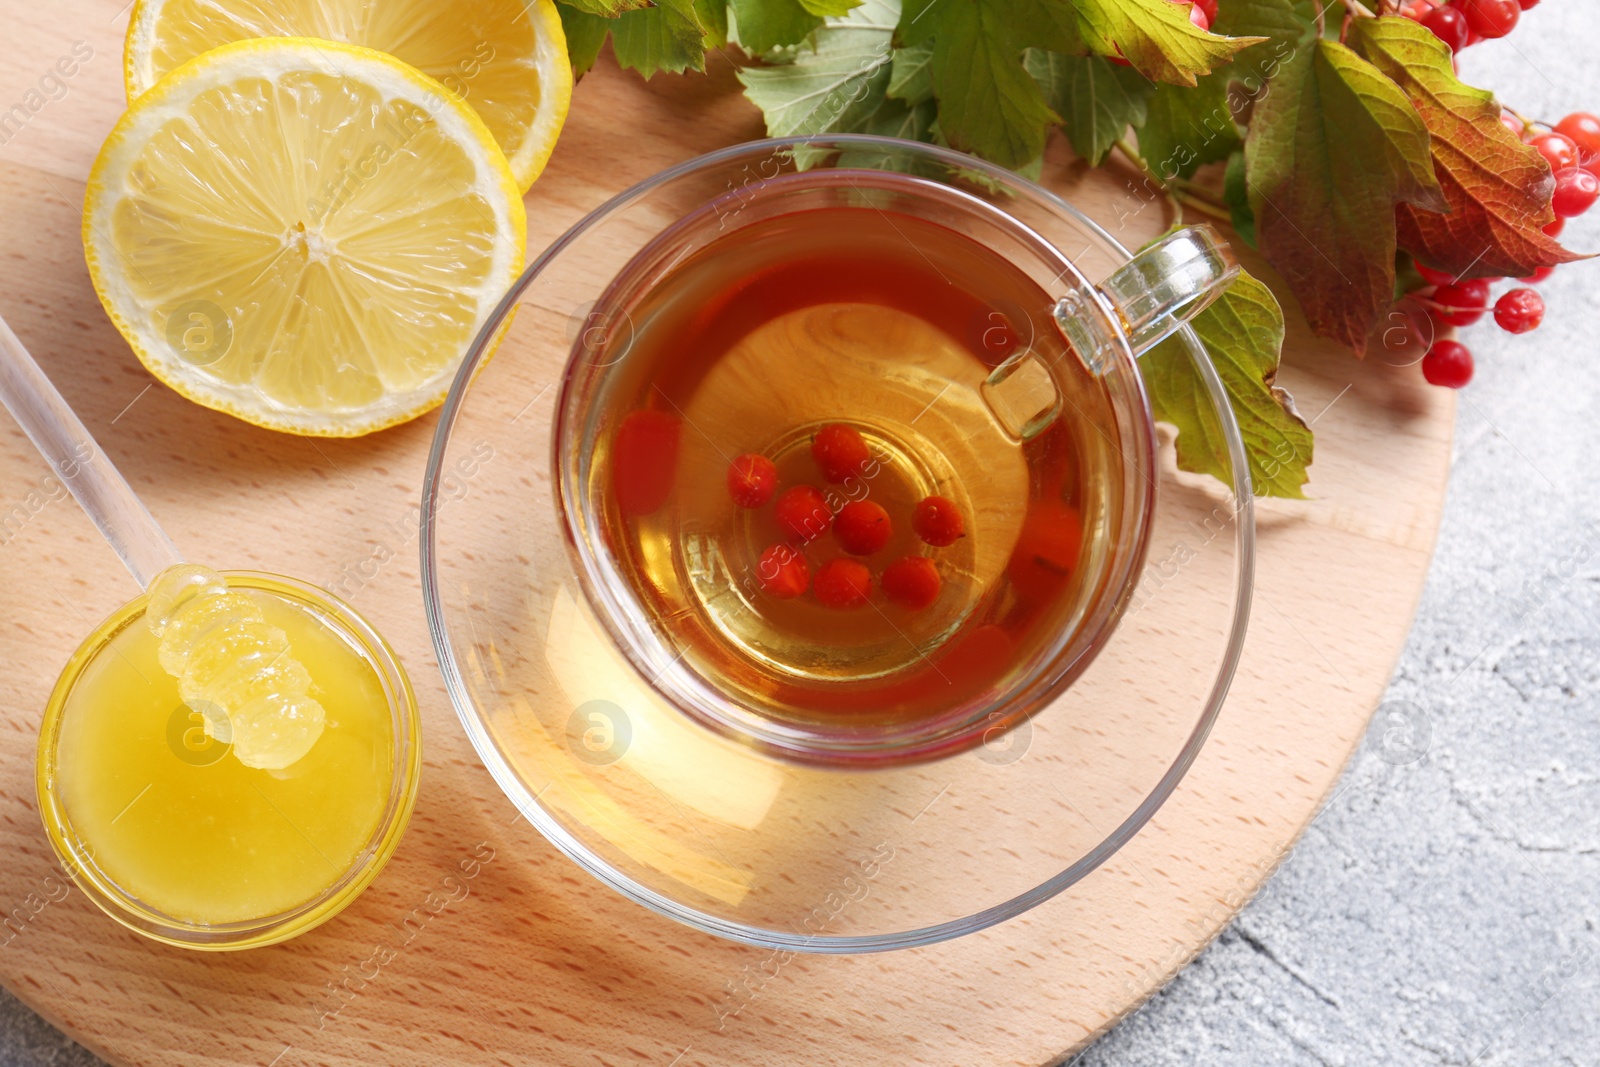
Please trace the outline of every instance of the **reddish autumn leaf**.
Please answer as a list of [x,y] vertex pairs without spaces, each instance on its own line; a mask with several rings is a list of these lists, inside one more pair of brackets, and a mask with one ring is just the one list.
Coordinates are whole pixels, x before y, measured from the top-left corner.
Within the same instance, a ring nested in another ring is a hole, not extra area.
[[1535,148],[1525,144],[1501,122],[1501,109],[1491,93],[1464,85],[1454,77],[1448,47],[1428,30],[1407,18],[1388,17],[1353,21],[1349,38],[1352,47],[1398,84],[1417,109],[1429,131],[1434,170],[1451,211],[1444,214],[1404,203],[1397,208],[1399,245],[1430,266],[1460,277],[1525,277],[1540,268],[1584,258],[1565,250],[1541,229],[1555,219],[1550,204],[1554,185],[1549,165]]
[[1244,148],[1250,196],[1261,250],[1289,284],[1314,331],[1363,353],[1371,330],[1393,301],[1396,204],[1407,202],[1445,208],[1428,152],[1428,134],[1413,106],[1392,80],[1341,43],[1322,39],[1301,48],[1283,64],[1254,108]]

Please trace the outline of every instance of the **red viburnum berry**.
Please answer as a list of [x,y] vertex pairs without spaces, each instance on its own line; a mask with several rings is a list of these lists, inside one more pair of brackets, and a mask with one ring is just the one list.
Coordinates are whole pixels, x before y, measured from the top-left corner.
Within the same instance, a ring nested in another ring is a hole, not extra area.
[[1582,159],[1588,160],[1600,155],[1600,117],[1584,112],[1578,112],[1567,115],[1553,129],[1571,140],[1578,146]]
[[1077,568],[1083,537],[1082,519],[1078,510],[1059,500],[1046,499],[1035,502],[1024,521],[1013,555],[1007,566],[1008,575],[1024,596],[1042,587],[1048,588],[1054,579],[1064,578]]
[[1452,0],[1453,5],[1460,8],[1465,16],[1470,30],[1484,38],[1500,38],[1509,34],[1516,27],[1521,10],[1516,0]]
[[1489,284],[1483,280],[1475,280],[1438,287],[1431,299],[1440,306],[1435,312],[1441,320],[1451,325],[1461,327],[1475,323],[1487,313],[1488,307]]
[[823,493],[812,486],[803,485],[790,488],[778,497],[775,512],[778,522],[789,534],[803,542],[812,541],[826,533],[832,524],[832,516]]
[[1508,332],[1515,334],[1525,333],[1536,329],[1542,322],[1545,312],[1545,305],[1541,296],[1532,288],[1517,288],[1503,294],[1495,304],[1494,315],[1496,323]]
[[819,569],[813,581],[813,589],[819,602],[825,606],[837,610],[854,610],[866,606],[870,596],[872,580],[870,572],[866,566],[855,560],[839,558],[828,562]]
[[757,577],[764,592],[777,599],[791,599],[799,596],[805,592],[810,582],[809,567],[804,557],[790,545],[781,543],[770,546],[764,551],[757,565]]
[[869,448],[859,432],[847,425],[835,423],[822,426],[812,438],[812,456],[828,482],[839,484],[854,476],[859,476],[871,459]]
[[875,502],[863,500],[845,504],[835,517],[833,528],[836,539],[842,548],[852,555],[865,556],[870,555],[882,549],[892,536],[892,524],[886,510]]
[[1600,178],[1586,170],[1575,166],[1556,173],[1556,184],[1551,206],[1558,217],[1571,218],[1584,214],[1600,197]]
[[747,509],[759,508],[767,503],[775,493],[778,479],[776,467],[770,459],[758,454],[743,454],[734,459],[730,465],[727,474],[727,486],[729,494],[737,505]]
[[1465,15],[1454,6],[1437,7],[1423,15],[1419,22],[1454,51],[1458,51],[1467,45],[1469,34],[1468,22]]
[[1429,267],[1417,261],[1416,266],[1417,271],[1428,284],[1434,286],[1451,285],[1455,280],[1455,275]]
[[1461,388],[1470,382],[1473,371],[1473,360],[1469,349],[1458,342],[1450,340],[1440,340],[1435,343],[1424,357],[1421,364],[1424,377],[1430,384],[1455,389]]
[[938,599],[942,584],[935,562],[927,557],[911,556],[900,560],[890,565],[882,574],[880,584],[885,596],[891,603],[911,611],[920,611],[932,605]]
[[956,504],[947,498],[940,496],[929,496],[920,501],[915,507],[913,513],[913,528],[919,538],[933,547],[948,547],[964,536],[964,521]]
[[1578,147],[1575,142],[1563,134],[1556,132],[1547,132],[1534,137],[1529,143],[1536,150],[1546,159],[1554,173],[1579,165],[1580,160]]
[[613,491],[624,515],[641,516],[652,514],[664,505],[673,488],[682,425],[676,417],[651,409],[633,411],[623,419],[616,433],[611,453]]

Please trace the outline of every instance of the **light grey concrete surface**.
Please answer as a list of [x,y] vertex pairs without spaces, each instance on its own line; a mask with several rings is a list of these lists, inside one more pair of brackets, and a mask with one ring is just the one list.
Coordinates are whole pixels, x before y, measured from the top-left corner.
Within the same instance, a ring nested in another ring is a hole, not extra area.
[[[1266,889],[1210,949],[1135,1015],[1075,1061],[1085,1067],[1416,1065],[1478,1067],[1600,1064],[1600,659],[1600,357],[1599,262],[1564,267],[1544,288],[1550,315],[1537,333],[1512,338],[1485,321],[1462,335],[1478,357],[1477,378],[1463,396],[1444,528],[1420,613],[1383,713],[1333,799]],[[1592,0],[1544,0],[1510,38],[1467,51],[1462,74],[1529,115],[1553,120],[1575,108],[1600,111],[1600,6]],[[100,1062],[0,991],[0,1067],[76,1067]],[[1600,249],[1599,210],[1566,231],[1572,248]]]

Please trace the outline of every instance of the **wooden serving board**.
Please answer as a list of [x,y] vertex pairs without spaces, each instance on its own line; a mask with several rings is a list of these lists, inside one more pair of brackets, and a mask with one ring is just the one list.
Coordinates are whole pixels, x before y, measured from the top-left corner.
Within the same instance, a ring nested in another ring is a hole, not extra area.
[[[11,422],[0,418],[0,912],[0,982],[98,1054],[117,1064],[769,1064],[1048,1064],[1090,1041],[1153,992],[1210,940],[1281,861],[1334,783],[1388,682],[1423,585],[1446,488],[1453,405],[1411,370],[1357,361],[1292,325],[1283,382],[1317,423],[1311,502],[1263,504],[1254,617],[1242,666],[1216,731],[1179,791],[1128,847],[1072,890],[1018,920],[949,944],[886,955],[787,959],[679,927],[594,883],[515,814],[470,749],[445,695],[424,625],[417,574],[415,512],[434,417],[357,441],[320,441],[273,434],[195,406],[150,379],[103,314],[86,276],[79,235],[83,181],[100,142],[122,109],[120,0],[4,1],[9,46],[0,55],[0,111],[19,103],[27,121],[0,128],[2,313],[178,542],[219,566],[268,570],[330,583],[348,563],[393,557],[350,598],[397,647],[419,692],[425,731],[425,774],[410,830],[388,868],[358,902],[315,932],[283,945],[241,954],[204,955],[152,944],[109,921],[64,879],[40,827],[32,781],[37,725],[56,672],[86,631],[135,592],[121,567]],[[712,56],[709,76],[641,81],[604,63],[577,87],[571,120],[547,173],[527,199],[533,251],[619,189],[674,162],[763,132],[725,57]],[[1124,177],[1084,169],[1056,144],[1044,181],[1136,244],[1166,226],[1159,210],[1138,211]],[[409,916],[411,938],[392,956],[374,953]]]

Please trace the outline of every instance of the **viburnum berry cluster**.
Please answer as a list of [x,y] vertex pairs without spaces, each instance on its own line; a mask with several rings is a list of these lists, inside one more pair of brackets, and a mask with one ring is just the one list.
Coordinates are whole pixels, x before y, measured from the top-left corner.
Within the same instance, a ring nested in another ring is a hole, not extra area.
[[1540,0],[1407,0],[1400,13],[1421,23],[1455,51],[1484,40],[1507,36],[1517,25],[1521,12],[1536,6]]
[[[875,584],[873,573],[862,560],[883,551],[893,537],[894,523],[886,508],[872,500],[858,499],[831,506],[829,496],[812,484],[793,485],[778,495],[778,470],[771,460],[756,453],[737,456],[727,470],[727,489],[734,504],[749,511],[763,507],[776,496],[773,516],[786,538],[765,548],[757,563],[757,578],[765,594],[779,600],[795,599],[810,591],[822,606],[845,612],[869,605]],[[812,438],[811,456],[824,480],[838,485],[865,475],[874,461],[866,442],[854,428],[838,423],[822,426]],[[936,603],[943,585],[936,561],[915,553],[888,564],[875,581],[888,603],[909,611],[921,611]],[[965,535],[965,523],[957,504],[943,496],[926,496],[913,507],[910,527],[922,542],[934,549],[948,547]],[[830,532],[843,555],[828,560],[813,572],[805,553]]]
[[[1421,364],[1425,379],[1435,385],[1459,389],[1471,380],[1474,368],[1471,350],[1454,338],[1454,328],[1470,326],[1492,312],[1495,323],[1512,334],[1528,333],[1541,325],[1546,311],[1543,299],[1533,287],[1554,275],[1555,267],[1540,267],[1490,303],[1494,286],[1506,278],[1475,278],[1466,281],[1417,261],[1416,268],[1423,285],[1411,294],[1426,311],[1432,327],[1425,333],[1431,342]],[[1508,109],[1501,121],[1548,162],[1555,178],[1549,205],[1557,218],[1542,229],[1550,237],[1561,235],[1567,219],[1584,214],[1600,200],[1600,117],[1584,112],[1571,113],[1553,125],[1525,119]],[[1516,24],[1515,11],[1507,18],[1503,4],[1490,15],[1473,15],[1482,7],[1491,7],[1490,0],[1465,0],[1437,6],[1430,0],[1415,0],[1403,12],[1432,30],[1453,48],[1465,47]],[[1455,32],[1456,19],[1469,20],[1464,23],[1474,36]],[[1536,5],[1538,0],[1523,3],[1518,10],[1516,0],[1503,1],[1517,11]]]
[[[1501,116],[1502,123],[1546,160],[1554,176],[1550,205],[1556,219],[1542,228],[1552,239],[1562,232],[1566,220],[1588,211],[1600,197],[1600,118],[1583,112],[1570,114],[1553,126],[1530,121],[1507,109]],[[1430,345],[1422,361],[1423,376],[1432,384],[1457,389],[1470,382],[1474,368],[1471,351],[1453,337],[1454,328],[1472,325],[1489,313],[1493,285],[1505,279],[1487,278],[1462,279],[1419,262],[1416,266],[1424,287],[1413,292],[1431,318]],[[1535,7],[1540,0],[1407,0],[1398,13],[1425,26],[1455,53],[1482,40],[1507,36],[1516,26],[1522,11]],[[1505,292],[1491,305],[1495,322],[1508,332],[1519,334],[1536,329],[1543,321],[1546,305],[1537,291],[1522,284]],[[1533,286],[1548,280],[1556,268],[1548,265],[1519,280]]]

